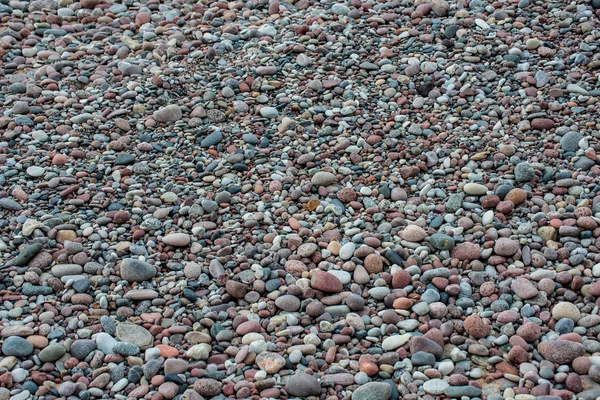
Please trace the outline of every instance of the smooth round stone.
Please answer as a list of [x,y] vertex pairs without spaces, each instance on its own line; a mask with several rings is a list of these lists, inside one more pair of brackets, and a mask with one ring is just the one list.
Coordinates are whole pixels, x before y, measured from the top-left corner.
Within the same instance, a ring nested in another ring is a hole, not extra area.
[[339,251],[339,257],[343,260],[349,260],[354,254],[355,248],[356,250],[356,246],[353,242],[349,242],[345,244],[344,244]]
[[178,247],[182,247],[186,246],[190,243],[191,239],[189,235],[184,233],[170,233],[162,238],[163,243],[164,243],[171,246]]
[[355,389],[352,395],[353,400],[386,400],[390,399],[392,392],[391,386],[386,383],[378,382],[369,382]]
[[[206,343],[201,343],[191,347],[186,353],[187,356],[194,360],[205,360],[209,357],[211,349],[210,345]],[[262,338],[262,335],[259,336]]]
[[52,344],[45,348],[39,353],[39,357],[41,361],[46,362],[53,362],[59,359],[66,353],[66,349],[62,344],[56,343],[57,344]]
[[92,340],[86,339],[81,340],[77,340],[72,343],[70,349],[70,354],[75,357],[79,360],[84,360],[92,351],[96,349],[96,343]]
[[311,183],[316,186],[328,186],[335,182],[337,177],[333,174],[329,172],[325,171],[318,171],[311,179]]
[[450,386],[448,383],[441,379],[432,379],[428,381],[426,381],[423,385],[423,390],[428,393],[434,395],[439,395],[443,394],[445,389]]
[[120,265],[120,270],[122,278],[130,282],[141,282],[149,280],[155,276],[157,272],[154,266],[141,260],[128,258],[123,260]]
[[7,356],[26,357],[32,354],[34,349],[32,344],[25,339],[21,337],[17,336],[12,336],[5,339],[2,346],[2,353]]
[[438,233],[431,235],[429,239],[432,246],[439,250],[451,250],[454,246],[455,243],[454,238],[442,233]]
[[438,369],[444,376],[448,375],[453,371],[455,367],[453,362],[450,360],[445,360],[441,362],[440,361],[438,368]]
[[555,305],[552,309],[552,316],[555,320],[559,320],[563,318],[567,318],[572,320],[576,323],[581,317],[581,313],[576,305],[572,303],[566,302],[560,302]]
[[463,188],[464,192],[470,195],[481,196],[486,194],[488,190],[487,187],[481,184],[471,182],[466,184]]
[[121,323],[117,325],[116,333],[116,337],[123,342],[127,342],[131,343],[144,350],[150,347],[154,344],[154,338],[150,332],[145,328],[139,325],[128,323]]
[[297,364],[302,360],[302,352],[299,350],[294,350],[290,353],[289,358],[290,362]]
[[284,295],[279,297],[275,301],[276,306],[284,311],[293,312],[300,310],[300,300],[296,296],[290,295]]
[[391,336],[385,338],[382,343],[382,349],[386,351],[391,351],[396,349],[402,346],[409,341],[412,335],[408,333],[404,334]]
[[564,334],[572,332],[574,328],[574,322],[572,319],[568,318],[561,318],[555,325],[554,330],[560,334]]
[[276,108],[272,107],[262,107],[260,110],[260,114],[265,118],[276,118],[279,114],[278,110]]
[[27,168],[26,173],[31,177],[40,177],[46,173],[45,168],[37,166],[32,166]]

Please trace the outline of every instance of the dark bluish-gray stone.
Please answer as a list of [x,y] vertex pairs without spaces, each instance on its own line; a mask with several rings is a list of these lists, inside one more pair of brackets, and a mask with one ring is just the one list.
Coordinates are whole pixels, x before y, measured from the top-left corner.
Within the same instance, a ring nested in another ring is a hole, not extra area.
[[123,260],[120,265],[120,270],[121,278],[130,282],[141,282],[149,280],[153,278],[157,274],[156,267],[144,261],[137,259],[128,258]]
[[223,134],[220,130],[216,130],[210,134],[203,139],[202,138],[201,144],[200,142],[201,147],[210,147],[215,145],[221,142],[223,138]]
[[4,340],[4,342],[2,345],[2,353],[7,356],[12,356],[24,358],[32,354],[34,349],[32,344],[25,339],[21,337],[17,336],[13,336]]
[[112,336],[116,336],[116,325],[115,323],[110,317],[106,316],[102,316],[100,320],[101,324],[103,328],[104,332]]
[[252,134],[247,133],[243,135],[242,138],[246,143],[250,144],[255,145],[259,143],[259,139],[253,134]]
[[461,208],[463,199],[463,195],[462,193],[459,193],[450,195],[445,204],[447,211],[453,213],[457,211]]
[[220,191],[215,197],[215,202],[220,203],[226,203],[226,204],[230,203],[231,199],[231,193],[228,191]]
[[116,165],[130,165],[135,163],[135,157],[130,154],[125,153],[121,153],[116,156],[114,163]]
[[74,357],[81,361],[85,360],[85,359],[92,351],[96,349],[96,344],[94,340],[84,339],[80,339],[82,340],[77,340],[72,343],[70,349],[70,354]]
[[50,287],[46,286],[24,285],[22,288],[22,294],[26,296],[30,296],[47,295],[53,293],[53,289]]
[[28,117],[24,116],[16,116],[14,120],[17,125],[20,126],[34,126],[34,123],[32,119]]
[[91,280],[84,278],[85,279],[81,279],[75,280],[75,281],[72,286],[74,290],[78,292],[79,293],[86,293],[89,288],[91,284]]
[[400,396],[399,392],[396,385],[393,380],[389,379],[387,379],[382,381],[382,382],[388,384],[390,387],[392,391],[390,400],[399,400]]
[[518,64],[520,60],[520,56],[515,54],[507,54],[503,56],[503,59],[508,62],[512,62],[513,63]]
[[436,360],[434,355],[430,353],[427,353],[423,351],[418,351],[411,356],[411,361],[414,366],[422,366],[426,365],[431,366],[435,365]]
[[440,233],[436,233],[430,236],[430,241],[431,245],[435,248],[439,250],[450,250],[454,247],[455,243],[454,238],[445,234]]
[[44,31],[44,36],[48,36],[51,35],[59,37],[61,36],[65,36],[67,33],[67,31],[62,29],[48,29]]
[[65,332],[63,330],[59,329],[55,329],[49,333],[47,337],[47,339],[51,340],[60,339],[65,335]]
[[242,163],[235,163],[232,167],[235,171],[240,172],[248,171],[249,167],[246,164]]
[[370,70],[379,70],[379,68],[376,64],[369,62],[366,61],[362,63],[361,62],[360,67],[361,69]]
[[444,394],[449,397],[455,398],[468,397],[472,398],[481,396],[482,390],[476,387],[472,386],[449,386],[444,390]]
[[594,10],[595,9],[600,9],[600,0],[592,0],[591,3],[591,4]]
[[89,391],[87,390],[83,390],[78,393],[79,400],[90,400],[91,396]]
[[46,347],[39,353],[39,357],[42,362],[53,362],[59,359],[66,353],[66,349],[63,345],[59,343],[54,343],[56,344],[51,344]]
[[23,209],[22,205],[17,202],[13,199],[7,198],[1,198],[0,201],[0,208],[1,208],[12,211],[19,211]]
[[147,380],[151,380],[159,371],[164,361],[165,360],[161,357],[162,358],[153,359],[147,362],[143,367],[143,371],[144,375]]
[[404,261],[401,256],[392,249],[389,249],[384,255],[387,260],[391,262],[390,263],[402,266]]
[[142,377],[144,373],[142,367],[138,366],[134,366],[129,370],[128,375],[128,380],[133,383],[137,383],[140,382],[141,378]]
[[445,28],[444,33],[444,37],[447,39],[452,39],[456,36],[457,30],[458,32],[459,26],[458,25],[449,25]]
[[26,93],[26,91],[27,89],[25,84],[21,83],[14,83],[10,85],[8,89],[9,93],[17,94],[22,93]]
[[213,212],[217,210],[218,208],[219,207],[217,202],[212,200],[204,199],[201,201],[201,205],[203,209],[207,212]]
[[427,289],[421,296],[421,301],[425,302],[429,304],[436,302],[440,300],[440,295],[437,289]]
[[433,217],[429,225],[433,228],[436,229],[440,227],[444,222],[443,217],[440,215],[435,215],[437,216]]
[[442,268],[437,268],[425,271],[422,275],[421,277],[421,281],[425,283],[427,283],[431,282],[433,278],[437,277],[448,278],[450,277],[450,273],[448,269],[444,267],[440,267]]
[[562,150],[569,152],[576,152],[579,148],[578,142],[584,137],[580,133],[572,131],[564,135],[560,140],[560,145]]
[[391,399],[392,391],[389,384],[381,382],[369,382],[357,388],[352,394],[352,400],[387,400]]
[[555,325],[554,329],[557,333],[562,334],[570,333],[573,331],[574,327],[574,321],[568,318],[561,318]]
[[506,196],[514,187],[513,185],[506,183],[504,183],[500,185],[495,189],[495,195],[497,195],[502,201]]
[[172,374],[165,374],[165,381],[175,383],[179,385],[183,385],[185,383],[178,375],[174,374],[170,373]]
[[20,266],[25,266],[44,246],[40,243],[34,243],[27,246],[15,257],[15,265]]
[[194,291],[188,288],[184,288],[183,290],[183,294],[185,298],[192,302],[195,302],[198,298],[198,297]]
[[25,390],[30,392],[31,393],[35,393],[38,389],[38,385],[34,383],[36,382],[31,381],[30,381],[23,383],[22,390],[25,391]]
[[268,280],[265,284],[265,289],[269,292],[275,291],[276,290],[281,286],[281,282],[280,279],[270,279],[272,280]]
[[518,182],[527,182],[532,180],[535,175],[535,169],[528,162],[523,162],[516,165],[514,172],[515,178]]
[[124,365],[118,365],[118,366],[111,368],[109,372],[111,380],[113,383],[117,382],[125,377]]
[[587,157],[581,157],[574,163],[574,167],[578,169],[584,170],[588,170],[597,163],[594,163],[596,162],[592,160]]
[[113,348],[113,352],[114,352],[123,356],[133,356],[139,354],[140,350],[138,346],[132,343],[124,342],[118,342]]

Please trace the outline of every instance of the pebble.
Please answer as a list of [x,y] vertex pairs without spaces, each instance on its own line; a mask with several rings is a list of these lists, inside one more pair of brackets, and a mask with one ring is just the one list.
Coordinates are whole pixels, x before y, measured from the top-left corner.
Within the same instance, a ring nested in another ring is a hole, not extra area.
[[597,299],[600,295],[598,125],[598,1],[561,4],[521,0],[500,5],[484,0],[467,2],[253,1],[164,2],[39,0],[2,2],[3,27],[1,105],[0,199],[1,323],[0,398],[150,398],[155,399],[331,397],[359,399],[475,398],[502,399],[597,398],[600,389]]
[[297,372],[297,373],[289,377],[286,382],[285,389],[289,395],[301,397],[316,396],[320,395],[321,391],[321,386],[318,380],[315,376],[303,373],[304,372]]

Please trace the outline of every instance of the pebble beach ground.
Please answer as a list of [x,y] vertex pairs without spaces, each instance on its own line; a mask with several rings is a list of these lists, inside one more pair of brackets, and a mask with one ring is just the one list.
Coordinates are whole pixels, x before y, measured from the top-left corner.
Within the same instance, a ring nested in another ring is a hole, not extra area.
[[0,400],[53,399],[317,399],[388,400],[393,399],[594,400],[600,397],[600,117],[598,113],[600,92],[600,1],[473,0],[219,1],[0,0]]

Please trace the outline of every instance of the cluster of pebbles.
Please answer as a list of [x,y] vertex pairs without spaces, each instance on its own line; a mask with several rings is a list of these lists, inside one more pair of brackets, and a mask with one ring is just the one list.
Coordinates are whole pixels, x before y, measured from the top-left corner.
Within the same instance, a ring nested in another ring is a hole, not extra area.
[[50,399],[273,399],[292,398],[372,400],[437,399],[596,400],[600,395],[600,119],[598,115],[600,91],[600,1],[506,0],[291,0],[123,0],[0,0],[0,400]]

